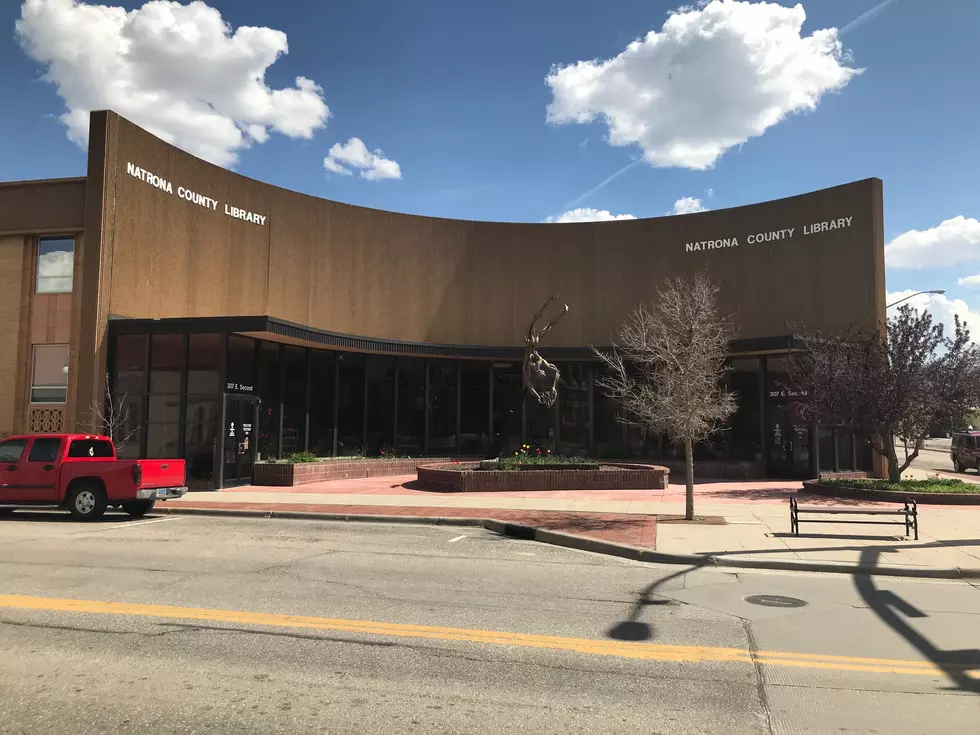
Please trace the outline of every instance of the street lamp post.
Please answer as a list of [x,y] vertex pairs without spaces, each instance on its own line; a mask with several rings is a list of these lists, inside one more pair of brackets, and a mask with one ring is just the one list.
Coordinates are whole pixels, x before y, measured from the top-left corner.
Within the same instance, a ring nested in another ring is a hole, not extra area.
[[934,294],[941,295],[945,294],[945,289],[937,289],[935,290],[930,290],[917,292],[903,298],[893,303],[886,306],[886,309],[893,307],[916,296],[924,294]]

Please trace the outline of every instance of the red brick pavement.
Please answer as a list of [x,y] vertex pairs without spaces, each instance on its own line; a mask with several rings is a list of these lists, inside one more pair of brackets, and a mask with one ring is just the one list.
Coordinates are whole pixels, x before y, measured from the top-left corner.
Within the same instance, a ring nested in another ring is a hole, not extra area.
[[[529,526],[539,529],[570,533],[602,540],[650,549],[656,549],[656,516],[649,515],[500,509],[395,506],[359,505],[330,505],[297,503],[217,502],[195,503],[191,501],[181,501],[179,508],[238,511],[283,512],[305,512],[335,515],[355,515],[460,518],[488,518],[504,522]],[[161,508],[164,513],[169,508]]]

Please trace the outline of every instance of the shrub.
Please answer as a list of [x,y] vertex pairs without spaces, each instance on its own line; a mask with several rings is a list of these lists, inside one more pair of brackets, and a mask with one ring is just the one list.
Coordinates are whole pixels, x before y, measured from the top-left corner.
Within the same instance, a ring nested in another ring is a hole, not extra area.
[[306,451],[301,451],[290,454],[286,457],[286,461],[290,463],[305,463],[316,462],[319,458],[314,453]]

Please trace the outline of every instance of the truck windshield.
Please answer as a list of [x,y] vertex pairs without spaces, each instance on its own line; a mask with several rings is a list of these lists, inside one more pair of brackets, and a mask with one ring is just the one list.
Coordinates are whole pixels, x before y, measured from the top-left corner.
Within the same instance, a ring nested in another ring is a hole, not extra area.
[[106,440],[74,440],[69,448],[68,455],[69,458],[114,458],[114,453],[112,443]]

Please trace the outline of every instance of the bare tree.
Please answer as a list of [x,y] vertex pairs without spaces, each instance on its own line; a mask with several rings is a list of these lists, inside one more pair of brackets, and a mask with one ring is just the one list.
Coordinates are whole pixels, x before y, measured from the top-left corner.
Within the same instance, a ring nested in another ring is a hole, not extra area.
[[605,373],[596,375],[595,382],[610,397],[618,401],[623,409],[621,420],[646,430],[666,433],[672,442],[684,448],[686,468],[686,519],[694,519],[693,481],[693,446],[721,429],[736,409],[736,396],[724,387],[726,351],[734,335],[730,320],[718,314],[717,303],[718,287],[705,274],[698,274],[692,282],[679,278],[665,280],[653,304],[638,306],[623,325],[610,353],[592,349],[606,367]]
[[[907,305],[900,308],[897,315],[879,329],[849,329],[840,334],[828,336],[809,334],[800,338],[805,349],[794,356],[794,367],[790,379],[800,397],[794,408],[803,420],[845,426],[872,438],[875,452],[887,461],[889,480],[896,482],[919,454],[930,428],[938,423],[948,424],[980,403],[980,346],[971,342],[968,328],[956,317],[952,336],[945,336],[942,323],[934,323],[928,311],[921,313]],[[899,461],[895,439],[903,445],[904,459]]]
[[132,420],[132,412],[126,401],[127,395],[114,396],[110,388],[109,376],[107,375],[105,381],[105,391],[103,401],[94,400],[90,410],[93,421],[113,440],[117,453],[136,435],[137,428]]

